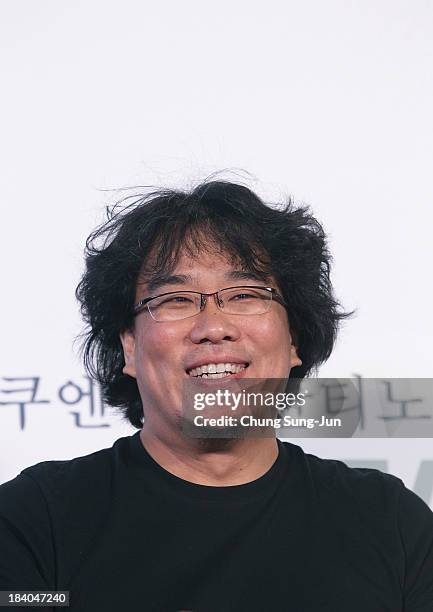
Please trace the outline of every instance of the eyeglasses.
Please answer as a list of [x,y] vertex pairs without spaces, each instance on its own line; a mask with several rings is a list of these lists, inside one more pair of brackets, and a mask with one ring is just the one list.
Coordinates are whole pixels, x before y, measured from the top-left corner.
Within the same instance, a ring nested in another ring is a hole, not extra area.
[[205,308],[208,298],[213,296],[218,307],[227,314],[240,315],[256,315],[263,314],[269,311],[273,300],[286,307],[286,303],[274,288],[257,286],[237,286],[222,289],[212,293],[206,293],[191,291],[170,292],[142,299],[134,307],[134,316],[138,314],[145,306],[153,319],[158,322],[165,322],[185,319],[197,315]]

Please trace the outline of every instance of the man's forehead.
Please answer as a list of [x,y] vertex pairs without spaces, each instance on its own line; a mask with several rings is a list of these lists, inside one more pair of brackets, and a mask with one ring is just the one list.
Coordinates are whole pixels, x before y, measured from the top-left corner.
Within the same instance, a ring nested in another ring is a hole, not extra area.
[[144,264],[141,271],[138,284],[148,295],[154,294],[162,287],[178,286],[189,285],[200,288],[202,269],[211,269],[214,279],[219,276],[222,283],[237,284],[259,283],[267,285],[275,281],[268,272],[257,267],[246,265],[236,253],[229,253],[220,245],[207,241],[202,247],[193,250],[186,245],[179,251],[174,261],[171,257],[165,264],[157,265],[157,253],[153,252]]
[[[147,291],[153,293],[163,286],[184,285],[198,285],[200,282],[200,275],[191,271],[187,273],[180,273],[176,272],[172,273],[156,273],[147,277],[143,284],[146,286]],[[239,269],[231,269],[223,272],[221,278],[228,282],[238,283],[241,282],[255,282],[268,283],[270,279],[269,275],[263,272],[259,272],[251,270]]]

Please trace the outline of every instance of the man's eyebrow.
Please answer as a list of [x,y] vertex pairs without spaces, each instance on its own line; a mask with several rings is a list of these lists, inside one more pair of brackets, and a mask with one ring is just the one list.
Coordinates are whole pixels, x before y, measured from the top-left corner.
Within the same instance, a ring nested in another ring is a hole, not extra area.
[[246,271],[239,270],[241,271],[231,271],[225,275],[227,279],[232,280],[252,280],[260,282],[265,282],[266,284],[269,280],[269,276],[265,273],[263,273],[252,271]]
[[[147,282],[147,291],[152,295],[160,288],[167,285],[173,285],[192,284],[194,281],[192,276],[181,274],[158,274],[158,275],[150,278]],[[263,282],[268,282],[268,274],[251,271],[244,271],[240,270],[238,271],[231,271],[225,274],[225,276],[228,280],[239,281],[243,280]]]

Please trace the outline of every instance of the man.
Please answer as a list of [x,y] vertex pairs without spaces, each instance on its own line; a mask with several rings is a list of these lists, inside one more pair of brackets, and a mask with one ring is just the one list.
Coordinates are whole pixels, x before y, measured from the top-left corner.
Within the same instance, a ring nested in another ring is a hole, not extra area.
[[333,295],[329,277],[330,259],[321,225],[303,208],[267,206],[247,187],[215,180],[200,185],[190,192],[164,191],[145,196],[122,210],[115,209],[107,223],[93,233],[87,243],[87,268],[77,292],[89,330],[84,349],[85,366],[101,384],[108,404],[120,407],[139,433],[116,441],[113,447],[70,461],[45,462],[24,470],[16,479],[0,487],[0,590],[70,590],[70,609],[80,611],[233,612],[254,611],[429,612],[433,611],[433,516],[429,508],[398,479],[375,470],[347,468],[342,462],[319,459],[273,437],[196,437],[186,435],[183,389],[196,381],[215,389],[217,382],[303,377],[330,356],[342,312]]

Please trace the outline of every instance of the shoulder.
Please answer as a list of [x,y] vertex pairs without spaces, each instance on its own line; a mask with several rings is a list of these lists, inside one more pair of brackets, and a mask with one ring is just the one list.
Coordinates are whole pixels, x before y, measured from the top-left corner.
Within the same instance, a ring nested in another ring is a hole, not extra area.
[[303,475],[304,481],[308,482],[313,489],[319,502],[336,504],[340,503],[345,507],[350,506],[360,513],[364,511],[370,515],[378,517],[386,515],[388,519],[397,512],[399,501],[402,497],[413,503],[412,498],[420,499],[406,488],[402,480],[397,477],[379,470],[370,468],[350,467],[340,460],[324,459],[305,452],[298,446],[288,443],[284,443],[289,445],[292,455],[296,458],[297,464]]
[[99,450],[90,454],[67,460],[44,461],[24,469],[16,478],[0,485],[0,514],[3,508],[23,499],[49,503],[54,498],[61,500],[72,495],[84,496],[88,493],[94,496],[97,491],[107,486],[111,480],[113,470],[127,443],[128,437],[116,441],[112,447]]
[[369,532],[381,537],[388,536],[400,542],[401,549],[405,551],[405,556],[410,556],[413,550],[428,552],[433,575],[433,512],[423,500],[405,486],[400,478],[376,469],[364,468],[353,468],[338,460],[323,459],[311,454],[306,453],[298,446],[286,443],[289,447],[304,487],[308,487],[321,511],[328,516],[332,516],[342,525],[351,526],[355,523],[360,530],[363,525]]
[[359,554],[366,549],[378,552],[382,559],[388,559],[388,565],[399,577],[406,610],[430,611],[433,598],[433,513],[426,503],[406,487],[399,478],[375,469],[349,467],[342,461],[325,459],[306,453],[297,445],[288,444],[289,452],[299,473],[298,483],[309,492],[314,501],[314,506],[322,519],[335,528],[333,533],[344,534],[343,540],[353,542]]

